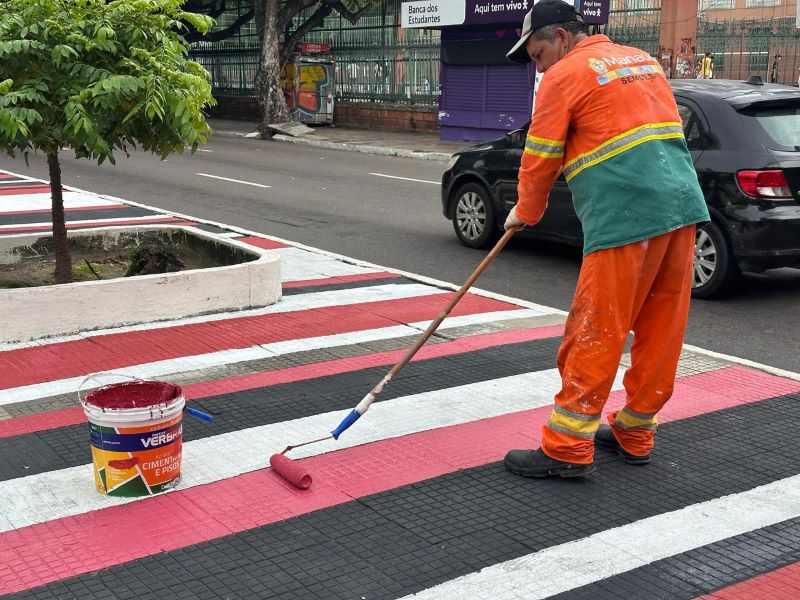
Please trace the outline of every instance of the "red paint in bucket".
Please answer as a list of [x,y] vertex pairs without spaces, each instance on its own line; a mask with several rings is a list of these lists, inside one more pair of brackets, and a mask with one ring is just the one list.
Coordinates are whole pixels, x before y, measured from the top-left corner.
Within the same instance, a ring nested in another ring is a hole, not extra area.
[[180,479],[182,439],[182,416],[185,403],[181,388],[173,384],[150,381],[136,381],[110,385],[95,390],[81,401],[89,422],[96,488],[102,493],[115,496],[147,496],[175,487]]
[[106,386],[93,391],[86,398],[85,402],[102,409],[124,409],[155,406],[168,403],[181,395],[182,391],[180,387],[169,383],[146,381],[133,381]]

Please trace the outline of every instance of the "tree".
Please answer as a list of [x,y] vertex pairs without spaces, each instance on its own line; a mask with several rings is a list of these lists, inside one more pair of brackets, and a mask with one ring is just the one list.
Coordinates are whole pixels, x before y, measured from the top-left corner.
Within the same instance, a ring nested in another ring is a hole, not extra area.
[[[206,35],[189,33],[188,41],[221,41],[237,33],[242,26],[254,17],[260,43],[260,52],[255,84],[257,101],[262,113],[262,119],[259,130],[263,138],[272,137],[268,124],[288,121],[290,117],[280,82],[280,73],[288,61],[297,43],[310,31],[321,26],[325,18],[335,11],[351,23],[355,23],[374,6],[378,4],[380,0],[252,0],[253,8],[239,16],[235,21],[225,28]],[[226,11],[226,0],[187,0],[186,9],[217,17]],[[305,9],[312,9],[310,15],[306,13],[293,30],[294,21]]]
[[42,151],[47,157],[52,199],[53,239],[56,259],[55,282],[67,283],[73,278],[64,217],[59,149],[70,148],[76,157],[115,162],[114,150],[126,153],[137,145],[163,158],[173,152],[194,151],[211,133],[202,110],[213,102],[208,73],[196,62],[187,60],[188,44],[181,35],[188,23],[199,32],[208,31],[213,23],[211,17],[184,12],[181,0],[0,0],[0,80],[0,120],[0,148],[13,157],[20,151],[28,161],[30,151]]

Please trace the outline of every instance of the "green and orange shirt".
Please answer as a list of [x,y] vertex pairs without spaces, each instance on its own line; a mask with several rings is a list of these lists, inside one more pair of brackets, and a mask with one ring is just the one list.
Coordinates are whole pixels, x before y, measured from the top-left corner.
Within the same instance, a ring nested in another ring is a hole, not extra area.
[[535,109],[520,167],[516,216],[524,222],[531,224],[538,222],[545,210],[550,189],[562,169],[572,193],[574,206],[584,231],[584,254],[651,238],[687,225],[709,220],[709,215],[685,141],[681,121],[671,89],[657,60],[641,50],[612,43],[606,35],[593,35],[578,42],[569,53],[548,70],[537,92]]

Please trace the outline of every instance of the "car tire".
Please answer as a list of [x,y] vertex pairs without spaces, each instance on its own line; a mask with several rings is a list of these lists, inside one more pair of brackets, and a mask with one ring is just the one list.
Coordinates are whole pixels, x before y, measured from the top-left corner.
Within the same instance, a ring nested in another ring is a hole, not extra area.
[[695,247],[692,288],[692,297],[697,298],[709,298],[723,294],[738,278],[741,273],[732,254],[730,243],[721,227],[712,221],[697,228]]
[[487,246],[498,237],[495,212],[489,193],[483,186],[477,183],[467,183],[459,188],[453,196],[453,226],[456,234],[461,243],[470,248],[482,248]]

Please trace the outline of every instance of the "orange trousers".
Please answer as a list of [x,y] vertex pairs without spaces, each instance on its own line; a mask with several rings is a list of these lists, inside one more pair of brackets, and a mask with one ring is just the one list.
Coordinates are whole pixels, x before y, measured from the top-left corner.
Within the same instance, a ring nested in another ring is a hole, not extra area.
[[644,456],[650,452],[657,423],[656,414],[671,396],[688,316],[696,226],[692,225],[644,241],[594,252],[584,257],[571,310],[566,323],[564,337],[557,356],[557,364],[562,380],[562,388],[555,398],[555,405],[548,423],[543,426],[542,451],[552,459],[574,463],[589,463],[593,461],[594,435],[600,425],[601,413],[612,387],[629,331],[635,333],[631,349],[631,365],[625,373],[623,382],[627,398],[625,408],[608,416],[616,438],[628,453]]

